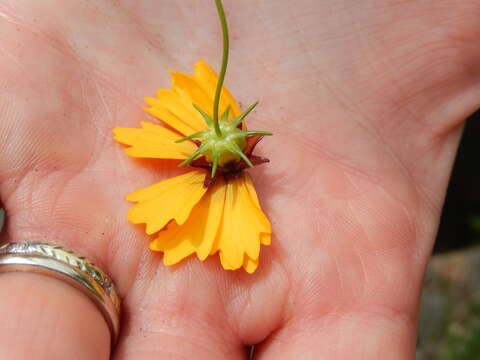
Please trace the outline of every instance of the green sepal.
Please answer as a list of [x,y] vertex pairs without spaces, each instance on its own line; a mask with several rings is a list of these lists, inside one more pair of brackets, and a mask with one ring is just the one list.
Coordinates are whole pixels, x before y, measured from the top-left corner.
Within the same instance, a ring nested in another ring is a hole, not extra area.
[[222,115],[222,116],[220,120],[220,121],[225,122],[229,121],[228,120],[229,115],[231,106],[229,104],[227,108],[228,109],[226,109]]
[[253,130],[251,131],[243,130],[233,135],[236,137],[244,137],[256,135],[269,136],[274,135],[270,132],[264,131],[257,131]]
[[243,152],[238,146],[237,144],[233,143],[232,143],[229,148],[230,151],[236,154],[242,158],[249,167],[254,167],[253,163],[250,160]]
[[268,136],[272,136],[273,134],[273,133],[266,131],[257,131],[254,130],[250,131],[246,131],[247,136],[258,135]]
[[201,138],[204,134],[205,136],[206,131],[200,131],[186,137],[176,140],[175,143],[179,143],[196,138]]
[[212,127],[213,123],[213,121],[207,113],[197,105],[196,104],[192,104],[195,109],[201,114],[205,121],[208,127]]
[[248,107],[239,117],[233,120],[232,125],[234,126],[238,126],[251,111],[257,106],[259,102],[258,101]]
[[216,174],[220,157],[220,153],[218,151],[214,151],[212,154],[213,160],[212,170],[211,174],[212,178],[214,178]]
[[196,149],[198,150],[188,158],[182,162],[177,166],[181,167],[184,166],[188,164],[199,156],[207,150],[208,146],[205,144]]

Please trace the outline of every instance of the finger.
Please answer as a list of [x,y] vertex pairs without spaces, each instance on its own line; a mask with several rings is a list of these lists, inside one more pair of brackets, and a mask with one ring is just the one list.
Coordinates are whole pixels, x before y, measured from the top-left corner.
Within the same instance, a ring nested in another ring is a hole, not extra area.
[[100,312],[96,308],[94,304],[81,292],[59,280],[31,273],[0,273],[0,358],[22,360],[30,359],[47,360],[61,360],[65,359],[78,360],[104,360],[109,359],[110,349],[110,335],[108,327]]
[[370,360],[383,359],[398,360],[413,359],[415,352],[415,321],[407,314],[390,311],[384,309],[371,312],[352,312],[340,314],[334,313],[321,318],[315,317],[298,317],[271,337],[269,341],[261,345],[254,359],[280,359],[285,360],[303,358],[301,359],[331,359],[340,360],[347,359]]
[[[199,264],[196,260],[172,270],[161,267],[160,260],[147,264],[142,271],[144,276],[139,276],[123,301],[122,328],[123,335],[115,351],[114,360],[186,359],[207,360],[223,359],[238,360],[246,358],[246,351],[238,333],[238,328],[231,320],[233,310],[225,308],[224,297],[221,290],[216,287],[222,280],[221,276],[212,278],[204,264]],[[212,263],[212,268],[216,265]]]

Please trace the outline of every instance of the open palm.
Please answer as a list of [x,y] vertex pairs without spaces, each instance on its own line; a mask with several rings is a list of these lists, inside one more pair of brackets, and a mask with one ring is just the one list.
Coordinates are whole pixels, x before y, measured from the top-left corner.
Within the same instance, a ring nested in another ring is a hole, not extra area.
[[135,160],[124,155],[121,146],[113,142],[111,130],[115,125],[133,127],[150,117],[142,110],[144,96],[153,96],[158,88],[170,88],[167,68],[191,73],[194,61],[202,58],[214,65],[219,63],[221,42],[213,1],[46,1],[0,1],[0,195],[10,218],[5,241],[36,240],[58,243],[89,256],[115,279],[125,306],[120,341],[112,357],[116,360],[172,358],[219,359],[245,359],[244,345],[255,344],[258,359],[407,359],[414,356],[416,313],[423,272],[430,253],[463,120],[480,105],[480,51],[478,46],[480,5],[478,1],[426,0],[403,1],[389,0],[303,0],[225,1],[232,34],[231,60],[226,84],[244,107],[258,99],[261,104],[248,120],[252,127],[275,132],[258,147],[258,154],[270,158],[271,163],[251,171],[263,208],[271,220],[274,234],[271,247],[262,247],[259,270],[252,276],[241,271],[223,271],[215,255],[202,263],[193,257],[170,268],[162,266],[162,254],[148,251],[149,238],[142,227],[129,224],[124,217],[130,205],[124,200],[125,194],[179,172],[176,161]]

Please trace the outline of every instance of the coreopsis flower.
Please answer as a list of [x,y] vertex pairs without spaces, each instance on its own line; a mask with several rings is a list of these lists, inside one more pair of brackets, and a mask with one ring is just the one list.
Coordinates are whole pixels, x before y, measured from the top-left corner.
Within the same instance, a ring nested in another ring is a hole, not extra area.
[[194,169],[185,174],[162,181],[129,194],[126,199],[136,204],[128,212],[128,220],[135,224],[146,224],[146,234],[155,235],[149,249],[164,252],[163,261],[165,265],[174,265],[194,253],[201,261],[218,252],[223,269],[234,270],[242,267],[249,273],[253,273],[259,265],[260,245],[270,245],[271,235],[271,225],[261,208],[251,178],[244,169],[269,161],[252,153],[256,144],[268,132],[246,130],[245,117],[257,104],[251,106],[241,113],[239,106],[228,90],[222,84],[218,107],[219,118],[214,120],[214,100],[219,79],[211,67],[201,60],[195,64],[193,76],[172,71],[172,89],[160,89],[156,98],[145,98],[149,106],[146,111],[170,127],[143,121],[140,128],[114,127],[115,140],[127,146],[125,153],[135,158],[174,159],[181,160],[180,166],[188,165]]

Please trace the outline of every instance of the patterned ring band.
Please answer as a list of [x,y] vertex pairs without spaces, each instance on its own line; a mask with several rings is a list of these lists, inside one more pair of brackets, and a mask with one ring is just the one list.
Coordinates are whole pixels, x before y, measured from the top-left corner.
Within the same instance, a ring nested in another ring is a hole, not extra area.
[[112,348],[115,344],[119,335],[120,312],[120,301],[112,281],[106,274],[91,262],[84,258],[59,246],[43,243],[21,242],[19,243],[10,243],[0,246],[0,272],[22,271],[39,273],[62,280],[81,291],[91,299],[102,314],[108,324],[112,337]]

